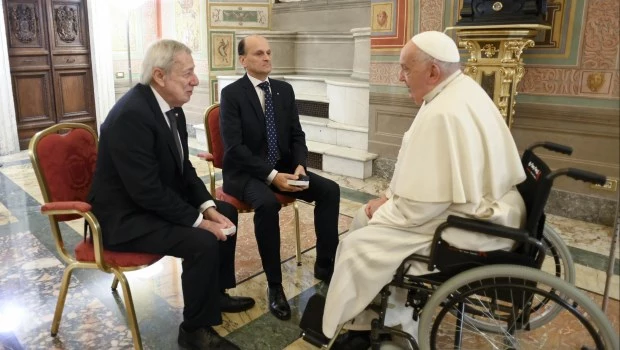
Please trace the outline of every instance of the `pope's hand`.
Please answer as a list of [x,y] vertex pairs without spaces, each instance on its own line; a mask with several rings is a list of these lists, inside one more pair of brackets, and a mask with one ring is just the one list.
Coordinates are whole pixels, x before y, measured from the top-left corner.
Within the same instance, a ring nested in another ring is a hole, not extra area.
[[370,200],[367,204],[365,208],[365,213],[369,219],[371,219],[373,215],[379,208],[382,205],[388,200],[387,197],[383,196],[378,198]]

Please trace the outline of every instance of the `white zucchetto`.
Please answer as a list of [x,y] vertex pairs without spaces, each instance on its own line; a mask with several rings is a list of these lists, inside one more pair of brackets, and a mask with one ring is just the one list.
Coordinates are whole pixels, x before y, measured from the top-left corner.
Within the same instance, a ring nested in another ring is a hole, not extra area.
[[413,36],[411,40],[418,48],[437,60],[445,62],[460,62],[460,57],[457,45],[455,43],[449,36],[441,32],[435,31],[426,31]]

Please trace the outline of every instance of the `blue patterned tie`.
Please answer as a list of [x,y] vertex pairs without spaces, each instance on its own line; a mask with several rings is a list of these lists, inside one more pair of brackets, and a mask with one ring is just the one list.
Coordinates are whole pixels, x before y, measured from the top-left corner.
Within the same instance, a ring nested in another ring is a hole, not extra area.
[[279,157],[278,142],[276,127],[275,122],[275,115],[273,103],[272,95],[269,88],[269,82],[265,81],[257,85],[264,91],[265,97],[265,115],[266,121],[267,141],[268,145],[267,162],[273,167],[276,163]]

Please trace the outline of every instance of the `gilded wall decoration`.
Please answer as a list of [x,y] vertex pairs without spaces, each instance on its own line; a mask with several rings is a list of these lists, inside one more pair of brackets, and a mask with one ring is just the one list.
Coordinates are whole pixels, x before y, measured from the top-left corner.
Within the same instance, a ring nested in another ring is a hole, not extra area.
[[[582,24],[583,24],[586,1],[580,0],[576,1],[572,0],[547,0],[547,24],[553,28],[549,31],[541,31],[535,39],[535,45],[524,57],[526,65],[536,64],[537,65],[568,66],[573,67],[578,66]],[[453,26],[459,19],[459,10],[462,4],[462,0],[445,0],[445,9],[443,17],[443,28]],[[420,7],[424,6],[427,1],[421,1]],[[431,14],[430,17],[435,17],[439,14]]]
[[234,54],[236,48],[235,45],[235,39],[234,32],[224,32],[210,31],[210,70],[231,70],[235,69]]
[[617,69],[618,65],[619,35],[620,26],[619,24],[620,2],[617,0],[590,0],[587,7],[586,24],[584,33],[582,68],[587,69]]
[[209,3],[209,7],[208,12],[209,16],[209,27],[218,29],[270,29],[269,10],[269,4],[253,4],[231,3]]
[[194,51],[200,51],[200,36],[199,32],[200,26],[200,0],[175,0],[176,38],[185,44]]
[[580,92],[583,94],[602,94],[606,95],[610,93],[611,87],[612,72],[592,71],[583,71],[582,73],[581,88]]

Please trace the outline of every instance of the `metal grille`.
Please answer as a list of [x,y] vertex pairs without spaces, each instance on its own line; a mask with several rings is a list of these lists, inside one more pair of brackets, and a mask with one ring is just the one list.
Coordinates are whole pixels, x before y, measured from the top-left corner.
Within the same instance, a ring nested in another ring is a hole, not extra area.
[[324,118],[329,118],[329,103],[323,102],[312,101],[302,100],[296,100],[299,115],[303,115]]
[[308,152],[307,165],[307,167],[313,168],[315,169],[322,170],[322,154],[317,153],[313,152]]

